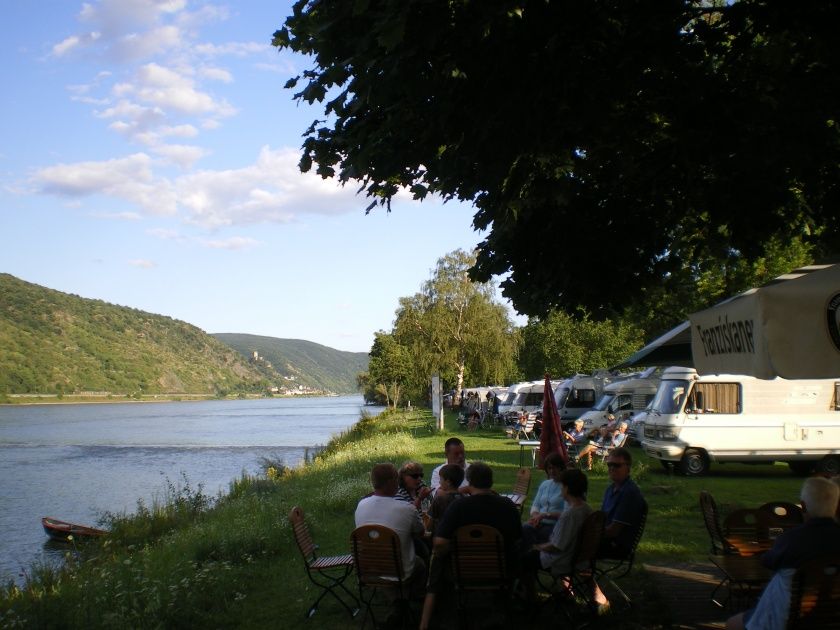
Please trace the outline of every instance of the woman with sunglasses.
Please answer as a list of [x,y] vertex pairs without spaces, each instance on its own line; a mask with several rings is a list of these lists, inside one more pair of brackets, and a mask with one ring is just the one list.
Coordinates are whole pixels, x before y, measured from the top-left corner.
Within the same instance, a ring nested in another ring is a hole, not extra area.
[[412,503],[416,509],[421,510],[422,501],[431,494],[431,489],[423,482],[423,468],[421,463],[410,461],[403,464],[399,470],[399,488],[395,497],[396,499]]

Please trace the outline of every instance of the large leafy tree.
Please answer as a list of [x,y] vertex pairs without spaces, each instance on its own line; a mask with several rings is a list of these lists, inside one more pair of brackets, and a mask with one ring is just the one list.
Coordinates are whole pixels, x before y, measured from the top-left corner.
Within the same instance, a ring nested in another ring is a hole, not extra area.
[[541,319],[531,319],[522,330],[523,345],[519,358],[520,369],[526,378],[535,379],[541,377],[546,372],[557,378],[578,373],[590,373],[598,369],[607,368],[624,360],[643,344],[642,330],[626,321],[592,321],[585,312],[574,317],[562,311],[553,311]]
[[300,100],[325,103],[325,116],[306,129],[301,168],[360,185],[373,201],[387,205],[398,189],[409,188],[418,199],[431,193],[475,203],[474,226],[488,229],[471,272],[479,281],[508,273],[500,286],[521,313],[536,314],[582,305],[597,320],[643,300],[650,290],[676,296],[676,288],[700,281],[706,268],[756,264],[771,240],[799,239],[820,253],[840,246],[840,40],[834,30],[840,18],[840,3],[814,2],[651,0],[510,0],[490,3],[465,0],[317,0],[301,0],[274,38],[275,45],[313,56],[313,66],[288,83]]
[[489,384],[505,382],[515,376],[518,336],[504,306],[494,300],[494,287],[489,283],[475,283],[468,276],[468,270],[475,258],[460,249],[439,259],[430,279],[424,283],[419,292],[412,296],[401,298],[394,326],[393,336],[401,346],[408,349],[413,370],[412,376],[405,380],[414,388],[413,397],[425,398],[432,374],[439,373],[446,387],[454,387],[458,399],[465,384]]
[[365,394],[366,398],[381,402],[389,406],[397,407],[404,390],[410,388],[412,372],[411,359],[408,349],[399,343],[392,334],[380,331],[375,334],[374,342],[370,352],[370,360],[368,369]]

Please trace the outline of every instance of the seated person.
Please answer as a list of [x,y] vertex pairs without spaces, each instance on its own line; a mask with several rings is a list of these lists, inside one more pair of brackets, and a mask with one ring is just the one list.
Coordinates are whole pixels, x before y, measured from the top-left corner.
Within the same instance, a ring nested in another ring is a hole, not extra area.
[[550,453],[544,463],[544,469],[548,478],[541,483],[531,504],[529,520],[522,526],[523,544],[527,547],[537,543],[547,542],[558,518],[565,508],[565,503],[561,483],[566,466],[562,456],[558,453]]
[[421,463],[410,461],[403,464],[399,470],[399,487],[395,497],[396,499],[410,503],[420,510],[422,501],[431,494],[431,489],[423,482],[423,467]]
[[575,448],[582,444],[586,438],[586,432],[584,428],[584,422],[581,418],[574,421],[574,427],[569,430],[568,432],[564,431],[563,436],[566,443],[567,449],[571,448]]
[[540,568],[549,570],[556,575],[569,574],[573,568],[571,562],[575,554],[577,541],[584,522],[593,511],[585,499],[588,486],[588,480],[584,472],[577,469],[569,469],[562,472],[562,482],[563,494],[567,507],[560,516],[552,530],[547,542],[535,545],[526,555],[523,561],[523,570],[533,574]]
[[776,572],[762,594],[755,608],[731,617],[726,624],[727,630],[782,629],[786,627],[790,604],[792,579],[796,569],[809,561],[829,554],[840,553],[840,526],[834,519],[840,494],[840,488],[829,480],[819,477],[805,479],[800,496],[805,523],[780,534],[772,548],[761,557],[761,564]]
[[475,430],[480,424],[480,412],[474,410],[469,413],[467,426],[468,430]]
[[499,495],[492,490],[493,476],[492,469],[485,462],[473,462],[465,472],[472,493],[451,503],[435,531],[427,592],[420,626],[421,630],[428,628],[434,608],[436,593],[440,592],[446,579],[445,569],[448,565],[448,558],[451,548],[451,542],[458,528],[465,525],[480,524],[492,526],[498,530],[504,542],[506,554],[510,562],[509,566],[515,566],[515,550],[521,538],[521,528],[519,511],[509,499]]
[[582,462],[585,456],[588,470],[592,470],[592,459],[593,455],[604,456],[617,447],[623,446],[626,439],[628,424],[627,422],[621,422],[616,431],[606,437],[602,437],[599,441],[591,442],[579,452],[578,458],[578,462]]
[[[446,462],[433,469],[429,485],[431,486],[433,493],[436,493],[440,483],[439,475],[443,466],[447,464],[456,464],[466,471],[470,467],[466,460],[464,442],[455,436],[447,439],[444,446]],[[467,481],[465,477],[460,486],[463,493],[467,488]]]
[[465,477],[464,469],[457,465],[453,464],[447,464],[442,467],[439,472],[440,485],[429,510],[428,515],[430,520],[428,529],[433,533],[443,517],[448,507],[463,495],[458,491]]
[[396,533],[400,541],[404,577],[410,581],[414,590],[423,585],[426,573],[426,567],[423,561],[416,556],[414,538],[422,536],[425,530],[419,513],[411,503],[394,500],[398,487],[398,471],[392,463],[381,463],[374,466],[370,475],[373,492],[358,503],[355,513],[355,527],[373,524],[388,527]]

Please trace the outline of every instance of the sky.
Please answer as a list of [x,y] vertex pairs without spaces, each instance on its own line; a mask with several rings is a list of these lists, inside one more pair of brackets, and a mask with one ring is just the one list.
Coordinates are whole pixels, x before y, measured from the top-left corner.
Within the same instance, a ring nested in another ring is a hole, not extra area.
[[399,298],[417,293],[441,256],[456,249],[472,249],[483,237],[471,227],[473,208],[466,204],[397,199],[390,214],[378,208],[365,216],[368,199],[356,194],[357,185],[343,186],[297,169],[303,132],[323,109],[296,103],[285,81],[312,66],[309,59],[271,47],[271,37],[291,12],[291,2],[260,0],[233,2],[187,0],[0,1],[0,83],[5,86],[0,101],[0,271],[52,289],[164,315],[189,322],[210,333],[231,332],[308,340],[342,350],[368,352],[376,330],[391,330]]

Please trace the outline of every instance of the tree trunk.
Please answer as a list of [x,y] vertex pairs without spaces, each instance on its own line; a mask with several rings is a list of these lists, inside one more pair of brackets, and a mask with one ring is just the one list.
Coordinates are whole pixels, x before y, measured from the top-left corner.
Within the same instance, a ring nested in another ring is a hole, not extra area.
[[456,392],[457,396],[456,397],[459,405],[463,402],[463,386],[465,366],[465,362],[461,362],[457,365]]

